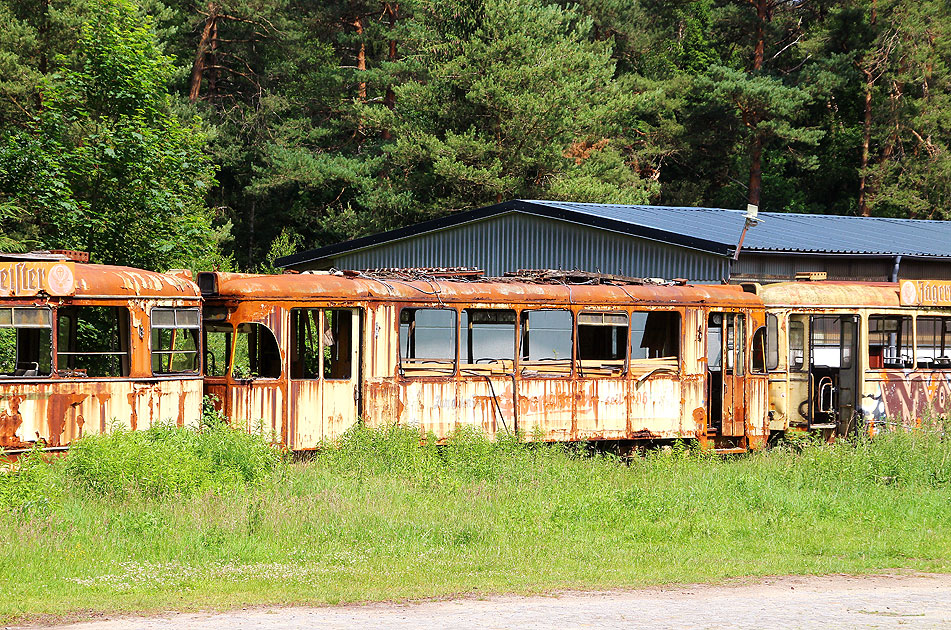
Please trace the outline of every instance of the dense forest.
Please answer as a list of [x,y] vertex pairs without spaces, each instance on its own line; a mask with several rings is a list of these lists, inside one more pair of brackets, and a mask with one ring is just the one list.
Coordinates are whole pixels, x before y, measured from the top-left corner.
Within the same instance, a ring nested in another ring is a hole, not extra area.
[[743,208],[748,202],[775,211],[951,219],[951,10],[944,0],[403,0],[0,0],[0,250],[71,248],[92,251],[93,260],[162,269],[167,267],[268,269],[276,256],[515,197]]

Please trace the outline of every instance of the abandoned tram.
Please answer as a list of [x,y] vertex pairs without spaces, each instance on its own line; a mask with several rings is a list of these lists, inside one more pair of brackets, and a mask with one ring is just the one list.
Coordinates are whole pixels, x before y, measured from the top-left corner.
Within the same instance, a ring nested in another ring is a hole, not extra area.
[[258,422],[292,450],[310,449],[343,433],[360,419],[371,428],[398,423],[444,439],[460,426],[474,426],[491,436],[516,430],[542,441],[696,439],[720,448],[737,450],[762,445],[766,439],[765,314],[760,300],[736,286],[705,286],[535,274],[497,279],[421,276],[399,273],[310,273],[275,276],[203,273],[197,278],[205,300],[206,393],[216,396],[231,421],[251,428]]
[[195,424],[199,420],[203,388],[199,345],[200,315],[200,293],[186,275],[163,274],[122,267],[86,264],[89,256],[78,251],[42,254],[0,254],[0,448],[11,454],[40,442],[50,449],[65,448],[70,442],[86,434],[103,432],[117,426],[133,429],[144,428],[161,420]]
[[441,441],[461,427],[473,427],[491,436],[517,432],[533,440],[651,442],[687,438],[725,453],[763,447],[771,437],[792,430],[815,431],[829,437],[947,413],[951,394],[951,283],[915,279],[899,283],[793,282],[768,285],[698,285],[574,272],[524,271],[490,279],[470,270],[391,270],[263,275],[206,272],[193,281],[189,272],[156,273],[87,263],[80,252],[0,254],[0,448],[11,454],[37,445],[60,450],[81,436],[120,427],[139,430],[157,422],[198,423],[204,394],[212,397],[234,425],[265,433],[290,450],[307,450],[338,437],[360,421],[371,427],[399,424]]

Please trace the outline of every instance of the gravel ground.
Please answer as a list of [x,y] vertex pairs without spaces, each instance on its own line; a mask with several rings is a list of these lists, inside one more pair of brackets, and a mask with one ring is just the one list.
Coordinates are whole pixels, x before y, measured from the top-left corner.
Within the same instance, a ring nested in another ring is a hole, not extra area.
[[872,576],[781,577],[738,582],[725,585],[700,585],[603,592],[561,592],[543,596],[497,596],[411,603],[379,603],[330,607],[252,608],[223,612],[169,613],[147,617],[118,617],[60,626],[64,630],[153,630],[183,627],[198,630],[263,630],[376,628],[390,630],[432,630],[454,628],[467,630],[593,628],[753,629],[772,628],[796,629],[815,628],[951,628],[951,575],[909,574]]

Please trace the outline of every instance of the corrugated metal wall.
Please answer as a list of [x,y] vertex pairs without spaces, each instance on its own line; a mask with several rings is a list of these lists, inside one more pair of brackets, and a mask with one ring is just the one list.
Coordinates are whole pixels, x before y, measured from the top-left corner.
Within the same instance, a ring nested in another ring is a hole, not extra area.
[[468,266],[484,269],[487,275],[501,275],[504,271],[544,268],[591,271],[641,277],[686,278],[694,282],[718,283],[729,275],[729,258],[548,218],[512,213],[395,242],[348,254],[313,265],[294,267],[298,269],[317,268],[360,269],[386,267],[423,267]]

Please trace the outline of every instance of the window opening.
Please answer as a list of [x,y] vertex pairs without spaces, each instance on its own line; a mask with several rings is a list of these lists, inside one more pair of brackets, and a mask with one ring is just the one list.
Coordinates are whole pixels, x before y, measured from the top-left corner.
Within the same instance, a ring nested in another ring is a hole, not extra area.
[[951,369],[951,318],[945,317],[917,317],[916,347],[917,367],[928,369]]
[[707,335],[707,361],[709,370],[717,372],[722,371],[722,335],[723,315],[720,313],[712,313],[709,315]]
[[199,308],[174,308],[156,307],[151,310],[151,361],[153,374],[162,374],[188,372],[197,372],[199,368],[199,344],[198,337],[200,326]]
[[0,307],[0,377],[30,377],[47,376],[51,375],[52,351],[52,312],[50,308],[42,307]]
[[913,366],[912,355],[912,316],[893,316],[873,315],[868,317],[869,335],[868,349],[869,357],[869,367],[873,369],[890,368],[909,368]]
[[455,372],[456,352],[456,311],[452,309],[436,308],[403,308],[400,313],[399,351],[401,372],[407,376],[434,376],[451,375]]
[[520,359],[521,373],[524,377],[535,378],[569,377],[571,372],[572,336],[572,316],[569,310],[541,309],[521,311],[521,355]]
[[323,374],[325,379],[334,379],[345,380],[351,378],[352,368],[352,354],[354,314],[352,310],[344,309],[323,309],[323,331],[321,337],[324,365]]
[[204,372],[206,376],[227,376],[231,355],[233,329],[231,325],[222,323],[213,323],[206,320],[204,324],[204,337],[203,341],[204,351]]
[[57,309],[57,370],[69,376],[103,377],[107,378],[129,376],[129,349],[130,342],[128,309],[123,307],[101,306],[68,306]]
[[617,376],[625,373],[626,354],[628,343],[628,314],[611,310],[610,312],[581,312],[578,317],[578,334],[577,366],[580,376]]
[[459,367],[470,372],[474,370],[497,372],[507,372],[514,369],[514,364],[516,341],[516,314],[514,310],[491,309],[465,309],[461,316],[461,328],[464,340],[465,364]]
[[792,371],[802,371],[806,362],[805,331],[805,324],[802,320],[790,318],[788,327],[789,341],[789,369]]
[[767,358],[766,354],[767,336],[767,328],[764,326],[757,329],[753,335],[751,347],[751,372],[757,374],[765,374],[767,370]]
[[767,370],[772,371],[778,369],[779,363],[778,317],[774,314],[767,314],[766,319],[766,366]]
[[311,380],[320,378],[321,363],[320,357],[320,309],[291,309],[291,379]]
[[679,369],[681,329],[681,314],[675,311],[653,311],[649,312],[634,312],[631,317],[631,367],[652,370],[661,369],[674,372]]
[[279,348],[275,336],[269,328],[262,324],[246,322],[238,325],[236,331],[235,348],[232,360],[232,377],[236,379],[277,378],[281,377],[281,360]]
[[811,320],[812,350],[812,363],[816,366],[834,368],[840,368],[841,346],[842,341],[841,334],[841,316],[813,316]]

